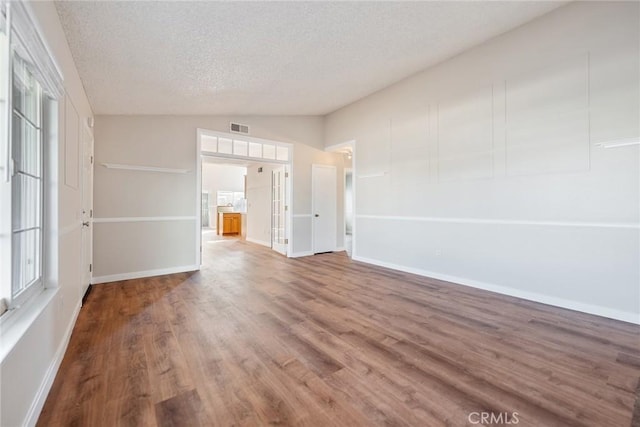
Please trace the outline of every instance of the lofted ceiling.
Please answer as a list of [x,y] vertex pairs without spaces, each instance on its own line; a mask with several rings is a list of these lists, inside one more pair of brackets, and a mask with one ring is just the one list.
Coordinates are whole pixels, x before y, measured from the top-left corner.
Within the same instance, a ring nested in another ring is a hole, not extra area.
[[85,1],[72,2],[64,1],[55,3],[82,81],[95,114],[324,115],[552,10],[564,2],[493,1],[361,2],[287,2]]

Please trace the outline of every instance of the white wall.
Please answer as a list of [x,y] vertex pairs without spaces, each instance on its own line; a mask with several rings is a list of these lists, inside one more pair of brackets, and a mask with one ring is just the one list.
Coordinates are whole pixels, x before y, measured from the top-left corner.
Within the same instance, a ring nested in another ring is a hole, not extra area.
[[640,323],[639,182],[639,145],[608,149],[597,146],[599,142],[639,137],[639,3],[576,2],[562,8],[340,110],[326,117],[326,146],[356,139],[356,229],[354,258],[544,302]]
[[[8,355],[1,361],[0,372],[0,426],[33,425],[36,421],[63,355],[81,303],[82,289],[80,269],[81,255],[81,188],[77,180],[80,176],[82,136],[87,134],[85,126],[86,120],[92,113],[69,49],[53,3],[49,2],[35,2],[29,4],[44,39],[63,74],[66,96],[59,104],[58,130],[60,134],[59,144],[49,169],[56,175],[47,190],[56,208],[52,214],[51,242],[52,252],[45,261],[47,265],[47,294],[54,296],[42,306],[42,310],[19,339]],[[8,334],[9,330],[3,329],[2,334]]]
[[[311,162],[336,162],[341,156],[323,152],[313,147],[322,147],[323,121],[322,117],[291,116],[287,117],[157,116],[97,116],[95,126],[95,155],[94,214],[96,219],[94,239],[94,282],[98,283],[132,277],[196,269],[195,239],[196,167],[196,133],[198,128],[227,132],[230,120],[250,125],[252,136],[293,144],[294,214],[298,208],[310,214],[310,198],[304,191],[310,191]],[[143,165],[188,170],[183,174],[173,174],[112,169],[105,168],[102,163]],[[311,232],[303,229],[293,230],[294,247],[306,247]]]
[[248,168],[241,166],[229,165],[225,164],[211,163],[203,159],[202,170],[202,192],[209,192],[209,205],[210,227],[216,228],[217,200],[217,191],[223,191],[244,192],[244,178]]
[[[143,275],[173,271],[195,270],[195,191],[195,131],[182,123],[189,123],[188,119],[177,120],[161,117],[111,117],[97,116],[95,126],[94,237],[94,283],[119,279],[124,273],[137,273]],[[185,174],[112,169],[104,167],[104,163],[151,166],[187,170]]]
[[[250,165],[247,169],[247,222],[246,239],[252,242],[262,244],[266,246],[271,246],[271,209],[272,197],[271,193],[272,189],[272,173],[274,169],[281,166],[277,165],[263,164]],[[258,168],[262,168],[262,172],[258,172]]]

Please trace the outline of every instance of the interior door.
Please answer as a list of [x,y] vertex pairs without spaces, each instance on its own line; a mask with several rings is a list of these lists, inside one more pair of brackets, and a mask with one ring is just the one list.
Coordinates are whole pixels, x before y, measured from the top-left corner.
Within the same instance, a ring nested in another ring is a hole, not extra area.
[[312,165],[312,204],[313,252],[317,253],[330,252],[336,250],[337,218],[337,171],[335,166],[323,165]]
[[83,158],[82,181],[82,257],[81,273],[82,283],[81,291],[83,296],[91,283],[92,273],[92,225],[93,211],[92,207],[93,201],[93,136],[89,130],[85,128],[83,134]]
[[286,234],[287,229],[286,224],[287,213],[286,212],[288,208],[286,199],[287,195],[287,181],[288,175],[284,166],[276,168],[272,172],[272,230],[271,235],[272,245],[272,249],[286,256],[288,242]]

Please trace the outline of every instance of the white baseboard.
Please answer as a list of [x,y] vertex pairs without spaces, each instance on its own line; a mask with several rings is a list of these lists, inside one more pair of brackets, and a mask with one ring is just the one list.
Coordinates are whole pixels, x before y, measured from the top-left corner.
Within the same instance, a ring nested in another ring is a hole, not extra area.
[[354,255],[352,259],[358,261],[383,267],[449,282],[470,287],[476,288],[523,299],[581,312],[636,324],[640,324],[640,314],[636,313],[623,311],[551,296],[493,284],[466,278],[444,274],[395,264],[364,257]]
[[256,239],[250,238],[251,237],[247,237],[244,239],[248,242],[264,246],[271,248],[271,242],[264,241]]
[[148,277],[194,271],[199,270],[201,266],[193,265],[186,266],[180,266],[161,269],[116,274],[93,277],[91,283],[94,284],[98,284],[126,280]]
[[32,427],[36,425],[40,414],[43,408],[60,366],[69,343],[71,335],[81,308],[81,301],[79,301],[75,308],[71,321],[68,326],[63,339],[59,346],[39,388],[26,416],[24,426]]
[[334,252],[342,252],[347,250],[343,247],[338,247],[334,249]]
[[296,258],[300,257],[311,256],[315,254],[311,251],[301,251],[303,252],[299,252],[288,254],[289,259],[290,258]]

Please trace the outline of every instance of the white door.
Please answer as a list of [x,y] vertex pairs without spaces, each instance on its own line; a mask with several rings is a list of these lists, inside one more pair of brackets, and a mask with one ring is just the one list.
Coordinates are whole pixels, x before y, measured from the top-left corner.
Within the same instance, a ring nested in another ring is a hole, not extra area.
[[320,253],[334,251],[336,247],[337,221],[337,172],[335,166],[319,165],[312,165],[312,203],[313,253]]
[[82,182],[82,260],[81,271],[82,285],[81,290],[83,296],[91,283],[92,273],[92,226],[93,210],[92,206],[93,198],[93,137],[88,129],[84,129],[83,136],[83,159]]
[[272,219],[271,224],[272,230],[271,234],[272,244],[272,249],[286,256],[288,240],[286,234],[286,222],[288,205],[287,200],[287,180],[288,176],[284,166],[272,170]]

